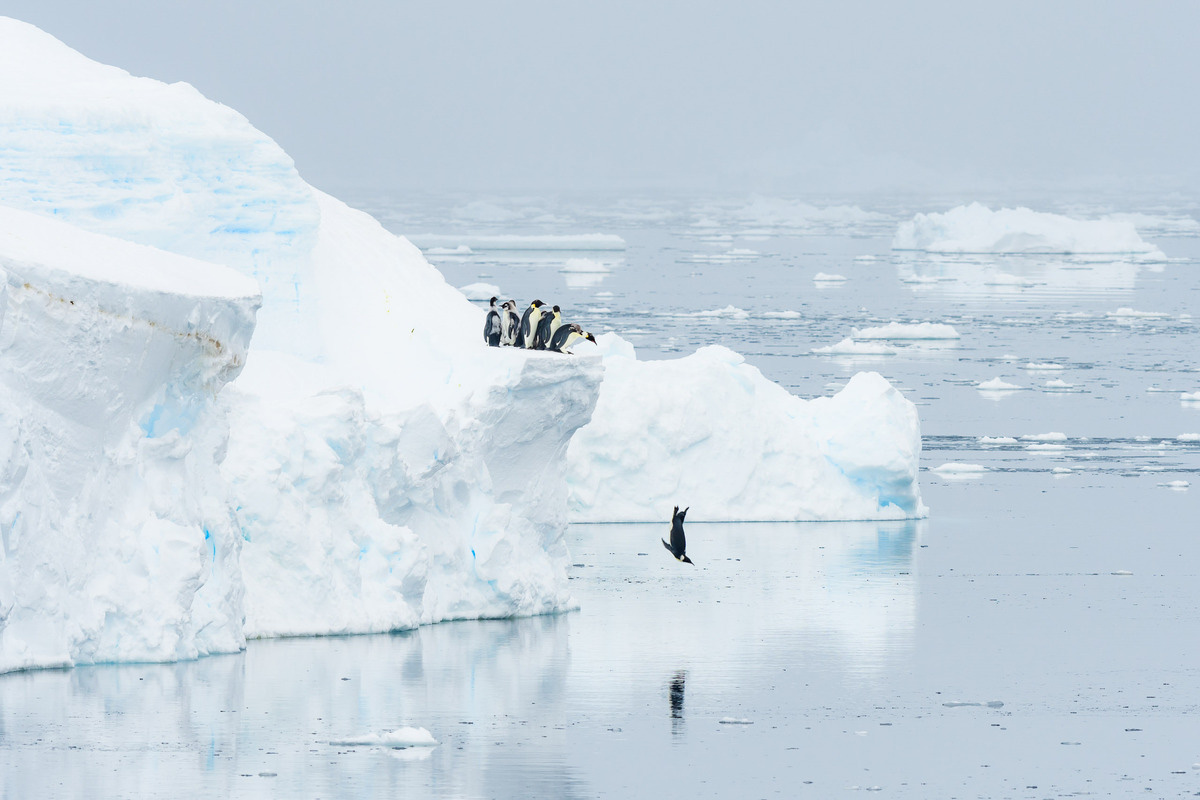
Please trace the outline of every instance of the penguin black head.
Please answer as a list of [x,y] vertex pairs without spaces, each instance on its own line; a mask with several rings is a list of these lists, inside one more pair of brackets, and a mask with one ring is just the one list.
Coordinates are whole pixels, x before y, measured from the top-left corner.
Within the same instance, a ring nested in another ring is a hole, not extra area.
[[586,339],[596,345],[596,340],[594,336],[589,331],[585,335]]
[[560,312],[560,308],[557,304],[552,307],[552,312],[558,313]]
[[543,306],[544,304],[542,301],[535,299],[531,304],[532,307],[539,308]]
[[498,299],[497,297],[493,296],[490,300],[490,306],[493,307],[495,306]]

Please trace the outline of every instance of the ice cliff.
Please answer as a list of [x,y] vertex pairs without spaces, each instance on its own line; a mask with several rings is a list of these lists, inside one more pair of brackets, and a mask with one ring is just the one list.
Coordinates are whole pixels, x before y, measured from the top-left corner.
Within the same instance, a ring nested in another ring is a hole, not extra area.
[[806,402],[793,397],[722,347],[671,362],[639,362],[616,336],[595,353],[574,356],[487,349],[481,341],[482,312],[446,283],[409,242],[302,181],[285,152],[238,114],[182,84],[167,85],[90,61],[32,26],[0,17],[0,593],[0,670],[102,661],[169,660],[237,649],[252,637],[383,631],[443,620],[550,612],[571,608],[564,533],[568,520],[662,520],[675,502],[693,505],[694,519],[831,519],[922,515],[915,477],[919,438],[913,406],[877,375],[858,376],[835,398]]
[[1125,254],[1139,254],[1161,258],[1161,251],[1143,240],[1132,222],[1124,219],[1083,220],[1022,208],[992,210],[978,203],[960,206],[944,213],[916,214],[913,219],[900,225],[893,240],[893,249],[948,253]]

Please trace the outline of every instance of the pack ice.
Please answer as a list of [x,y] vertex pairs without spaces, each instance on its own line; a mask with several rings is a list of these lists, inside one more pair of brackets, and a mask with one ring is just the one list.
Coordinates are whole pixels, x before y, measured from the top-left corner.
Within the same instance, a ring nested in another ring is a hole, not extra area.
[[286,153],[238,114],[180,83],[168,85],[90,61],[32,26],[0,17],[0,491],[0,670],[107,661],[171,660],[239,649],[251,637],[385,631],[444,620],[553,612],[571,608],[564,532],[568,519],[666,519],[674,502],[691,503],[696,519],[873,518],[923,514],[915,477],[919,439],[914,408],[879,376],[858,376],[838,396],[804,403],[720,347],[675,362],[640,362],[618,345],[572,357],[484,347],[481,311],[444,280],[409,242],[302,181]]
[[1161,251],[1141,238],[1132,222],[1126,219],[1083,220],[1022,208],[992,210],[978,202],[942,213],[920,213],[900,225],[894,237],[892,246],[894,250],[912,250],[941,253],[997,253],[1090,254],[1141,254],[1145,257],[1163,258]]

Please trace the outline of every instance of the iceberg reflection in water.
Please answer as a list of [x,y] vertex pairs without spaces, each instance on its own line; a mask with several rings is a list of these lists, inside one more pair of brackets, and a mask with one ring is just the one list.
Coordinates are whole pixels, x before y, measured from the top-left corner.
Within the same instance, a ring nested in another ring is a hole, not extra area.
[[[573,587],[584,608],[580,613],[528,619],[450,623],[392,635],[252,641],[242,654],[167,665],[109,665],[0,675],[0,773],[13,796],[254,796],[274,793],[310,796],[588,796],[614,788],[612,774],[604,776],[606,754],[637,752],[640,758],[669,759],[673,745],[709,746],[722,717],[755,722],[768,702],[774,713],[808,713],[822,684],[877,680],[894,662],[905,662],[916,619],[914,545],[920,523],[693,524],[688,544],[703,561],[686,573],[658,545],[661,525],[594,525],[572,527]],[[427,727],[440,744],[413,759],[391,748],[330,744],[403,726]],[[648,763],[642,778],[657,786],[657,769]]]

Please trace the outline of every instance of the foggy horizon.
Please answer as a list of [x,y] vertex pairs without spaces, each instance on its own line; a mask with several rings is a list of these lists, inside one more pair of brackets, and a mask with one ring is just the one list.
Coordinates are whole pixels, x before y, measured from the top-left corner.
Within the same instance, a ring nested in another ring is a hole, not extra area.
[[1200,57],[1189,42],[1200,21],[1200,6],[1010,3],[985,9],[927,2],[914,9],[874,3],[803,7],[674,4],[561,7],[549,3],[436,5],[357,2],[340,11],[314,3],[241,5],[229,0],[189,9],[136,2],[101,8],[79,3],[16,0],[0,12],[36,25],[91,59],[165,81],[187,81],[208,97],[238,110],[289,152],[304,179],[328,191],[442,193],[678,192],[843,195],[859,193],[948,193],[971,197],[1003,192],[1190,191],[1200,177],[1200,159],[1194,146],[1197,113],[1186,97],[1200,76]]

